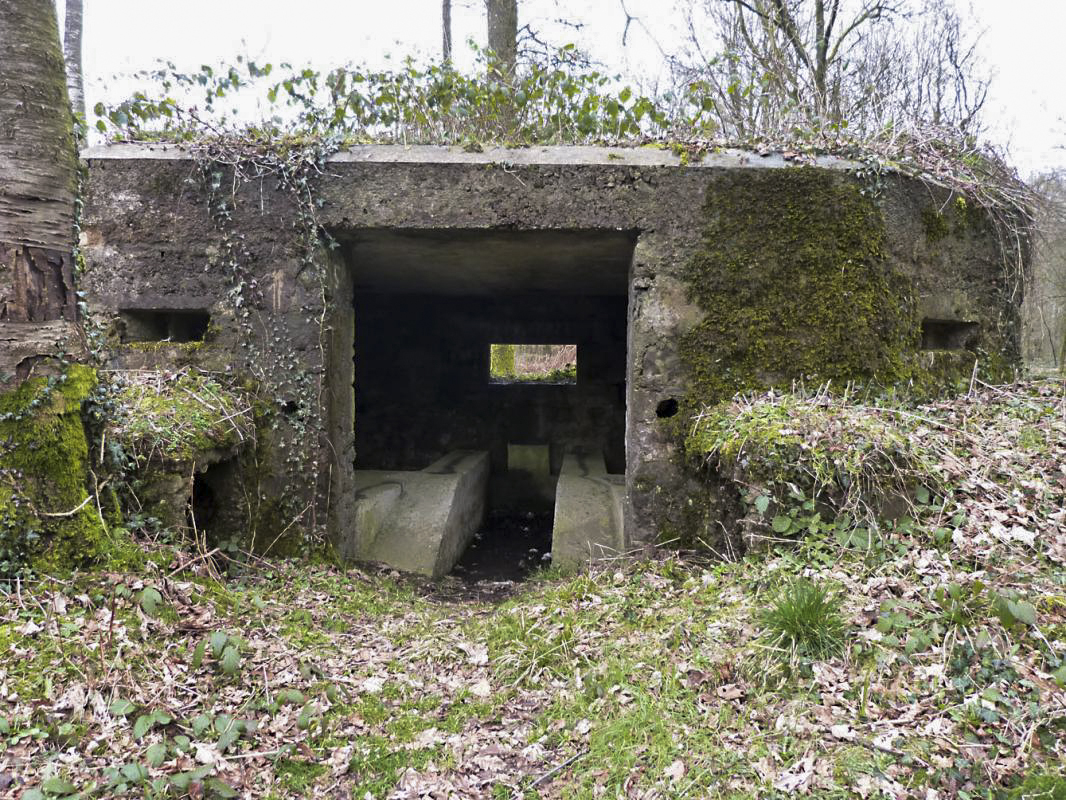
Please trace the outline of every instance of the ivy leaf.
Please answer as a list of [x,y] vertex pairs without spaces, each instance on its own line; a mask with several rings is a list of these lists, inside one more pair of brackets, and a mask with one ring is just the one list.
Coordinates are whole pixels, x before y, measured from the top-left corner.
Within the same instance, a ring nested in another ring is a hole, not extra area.
[[213,724],[214,730],[220,734],[230,729],[234,724],[233,718],[228,714],[223,713],[215,717]]
[[135,711],[136,711],[137,706],[128,699],[115,699],[109,708],[111,714],[117,716],[127,716]]
[[278,699],[281,704],[289,704],[298,705],[303,703],[305,699],[303,693],[298,690],[289,688],[291,689],[283,689],[278,695]]
[[140,783],[148,779],[149,773],[147,769],[142,765],[138,763],[128,763],[121,768],[121,772],[124,777],[132,783]]
[[1019,600],[1017,601],[1008,601],[1007,607],[1011,614],[1017,621],[1029,626],[1035,626],[1037,619],[1037,615],[1035,607],[1026,601]]
[[133,734],[135,739],[141,739],[151,728],[153,726],[154,720],[152,715],[142,714],[136,720],[133,729]]
[[1064,664],[1051,675],[1060,688],[1066,688],[1066,664]]
[[207,641],[202,639],[198,644],[194,651],[191,662],[191,667],[195,670],[200,668],[202,664],[206,649]]
[[211,725],[211,719],[205,714],[200,714],[192,720],[192,728],[195,736],[198,737]]
[[205,787],[211,791],[216,796],[220,798],[234,798],[238,796],[238,792],[222,780],[213,777],[205,780]]
[[235,729],[229,729],[221,734],[217,742],[217,746],[220,752],[225,752],[231,745],[237,741],[240,735],[239,731]]
[[772,527],[773,531],[779,534],[783,534],[788,532],[792,522],[789,516],[783,515],[776,515],[772,521]]
[[75,793],[77,790],[75,786],[67,780],[57,777],[53,777],[43,782],[41,788],[46,792],[50,794],[63,795]]
[[180,790],[184,791],[189,788],[190,783],[199,782],[213,770],[212,765],[196,768],[196,769],[176,774],[171,776],[170,780],[173,785]]
[[157,610],[163,599],[160,592],[155,587],[147,587],[142,591],[140,599],[140,605],[144,612],[150,616],[156,616]]
[[240,662],[240,656],[236,648],[232,646],[227,646],[222,655],[220,663],[222,671],[226,674],[231,675],[236,674],[239,668]]
[[150,746],[146,752],[146,759],[151,767],[159,767],[165,759],[166,755],[166,743],[161,741]]
[[222,655],[229,637],[225,632],[217,631],[211,634],[210,641],[212,656],[217,659]]

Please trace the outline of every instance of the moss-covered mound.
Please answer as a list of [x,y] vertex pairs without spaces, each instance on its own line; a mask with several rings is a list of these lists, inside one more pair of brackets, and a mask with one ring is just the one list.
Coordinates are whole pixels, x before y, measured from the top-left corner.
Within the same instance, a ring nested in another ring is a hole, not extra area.
[[681,339],[681,352],[688,379],[688,402],[692,410],[729,399],[737,392],[787,385],[796,380],[842,383],[858,381],[890,385],[906,381],[911,369],[907,355],[918,348],[920,328],[913,292],[906,277],[891,267],[884,254],[885,230],[881,211],[852,178],[823,169],[801,168],[747,172],[740,178],[724,177],[708,186],[702,243],[686,267],[689,296],[706,314],[705,319]]
[[107,434],[139,468],[149,463],[171,465],[192,462],[208,453],[233,451],[255,437],[254,413],[250,402],[239,392],[227,386],[215,376],[191,370],[174,371],[140,371],[117,375],[113,415],[110,421]]
[[717,479],[734,488],[740,502],[741,526],[751,545],[751,534],[785,534],[817,529],[843,516],[862,523],[875,523],[890,504],[940,488],[942,481],[933,458],[912,439],[907,429],[892,412],[832,399],[825,395],[810,398],[770,394],[756,397],[740,397],[707,409],[698,416],[686,440],[686,450],[698,457]]
[[[226,377],[190,369],[175,370],[143,370],[115,373],[111,396],[112,409],[104,436],[124,475],[123,504],[150,528],[204,533],[205,522],[236,536],[247,526],[247,512],[235,501],[244,494],[237,490],[235,473],[228,468],[239,454],[253,452],[256,442],[255,410],[249,396]],[[197,508],[197,480],[216,468],[226,473],[220,484],[202,479],[200,491],[210,498],[209,508]]]
[[88,444],[82,416],[82,406],[96,385],[95,370],[75,364],[56,377],[29,379],[17,389],[0,396],[0,579],[9,578],[29,567],[41,570],[70,567],[97,560],[107,552],[108,536],[97,507],[87,489],[90,481]]

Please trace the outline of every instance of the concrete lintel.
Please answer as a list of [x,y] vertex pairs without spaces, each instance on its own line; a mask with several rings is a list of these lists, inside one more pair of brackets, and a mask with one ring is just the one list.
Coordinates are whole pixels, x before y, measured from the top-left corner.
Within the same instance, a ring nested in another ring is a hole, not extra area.
[[[617,146],[567,145],[508,148],[489,146],[479,151],[470,151],[458,146],[368,144],[356,145],[332,155],[329,160],[334,163],[417,164],[625,166],[648,167],[682,167],[682,159],[667,145]],[[782,168],[807,164],[831,169],[854,170],[862,167],[861,163],[829,155],[789,158],[778,152],[759,153],[732,148],[710,150],[701,158],[691,160],[684,168]],[[184,160],[193,158],[191,151],[182,145],[150,143],[117,143],[87,148],[81,155],[86,160]]]

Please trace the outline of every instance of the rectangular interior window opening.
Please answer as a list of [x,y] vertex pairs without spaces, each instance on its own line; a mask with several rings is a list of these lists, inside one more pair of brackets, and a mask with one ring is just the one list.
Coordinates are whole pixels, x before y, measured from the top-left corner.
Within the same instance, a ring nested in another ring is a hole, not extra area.
[[210,321],[210,314],[206,310],[144,309],[124,309],[119,312],[119,320],[121,324],[121,341],[125,343],[148,342],[168,342],[183,343],[202,341],[207,333]]
[[491,344],[489,355],[489,379],[492,384],[577,384],[577,344]]
[[977,322],[926,318],[921,322],[922,350],[956,350],[971,349],[975,346],[979,328]]

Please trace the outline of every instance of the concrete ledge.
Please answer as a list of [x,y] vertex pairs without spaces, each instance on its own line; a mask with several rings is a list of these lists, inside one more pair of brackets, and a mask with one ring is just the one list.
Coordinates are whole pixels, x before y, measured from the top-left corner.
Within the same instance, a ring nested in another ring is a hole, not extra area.
[[355,471],[354,476],[355,492],[353,526],[337,545],[343,557],[359,560],[378,561],[403,571],[438,577],[450,571],[483,521],[485,513],[489,470],[488,453],[480,451],[455,451],[421,471]]
[[625,475],[608,475],[602,456],[570,455],[565,456],[557,483],[552,545],[552,564],[567,569],[578,569],[595,560],[620,554],[624,549],[623,505],[625,496]]
[[[553,165],[712,168],[785,168],[804,164],[831,169],[854,170],[864,167],[861,163],[834,156],[824,155],[797,157],[776,152],[756,152],[732,148],[713,148],[702,157],[683,164],[681,157],[667,145],[615,146],[569,145],[535,146],[513,148],[488,146],[480,151],[471,151],[459,146],[433,145],[365,144],[352,146],[328,157],[331,163],[514,165]],[[109,160],[193,160],[192,152],[182,145],[157,143],[117,143],[90,147],[80,154],[88,161]]]

